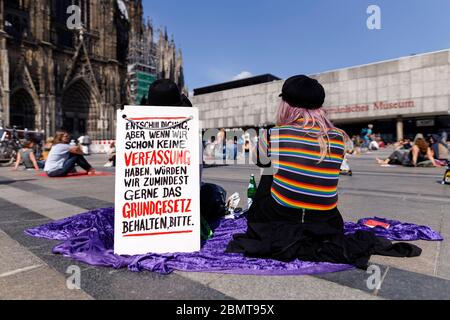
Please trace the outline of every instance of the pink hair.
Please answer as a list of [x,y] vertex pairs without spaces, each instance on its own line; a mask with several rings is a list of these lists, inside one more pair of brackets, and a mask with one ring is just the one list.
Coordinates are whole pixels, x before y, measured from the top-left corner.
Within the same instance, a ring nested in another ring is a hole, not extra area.
[[[335,129],[341,131],[344,136],[344,142],[346,143],[349,139],[346,133],[336,128],[328,118],[326,112],[323,108],[315,109],[314,110],[291,106],[288,102],[282,101],[280,104],[277,114],[277,126],[286,126],[297,125],[306,129],[316,127],[320,128],[318,133],[310,133],[311,136],[318,138],[321,152],[321,158],[319,163],[323,161],[330,152],[329,131]],[[304,119],[302,123],[296,122],[300,119]]]

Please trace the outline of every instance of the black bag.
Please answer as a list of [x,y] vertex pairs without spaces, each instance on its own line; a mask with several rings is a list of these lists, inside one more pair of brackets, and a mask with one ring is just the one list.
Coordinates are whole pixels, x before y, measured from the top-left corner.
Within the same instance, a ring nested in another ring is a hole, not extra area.
[[227,192],[223,188],[218,185],[213,184],[209,183],[204,183],[201,187],[200,197],[201,211],[201,217],[209,222],[213,222],[218,220],[222,218],[226,215],[226,200]]

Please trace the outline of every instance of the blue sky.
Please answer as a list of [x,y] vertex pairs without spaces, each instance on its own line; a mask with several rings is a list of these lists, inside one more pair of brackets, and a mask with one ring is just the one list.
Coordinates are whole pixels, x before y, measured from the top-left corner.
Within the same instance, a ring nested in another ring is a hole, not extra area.
[[[155,26],[167,26],[169,35],[173,34],[177,45],[183,50],[186,82],[189,90],[231,80],[240,73],[247,72],[255,75],[271,73],[284,79],[298,73],[310,74],[404,56],[450,48],[450,1],[446,0],[249,0],[143,0],[145,15],[152,18]],[[369,30],[365,24],[369,15],[365,12],[370,4],[378,5],[381,9],[382,30]]]

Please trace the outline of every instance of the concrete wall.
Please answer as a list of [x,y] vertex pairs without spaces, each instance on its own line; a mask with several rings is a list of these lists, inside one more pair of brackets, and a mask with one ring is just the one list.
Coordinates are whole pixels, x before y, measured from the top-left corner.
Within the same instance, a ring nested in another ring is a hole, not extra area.
[[279,96],[284,81],[276,81],[274,82],[251,86],[202,95],[193,97],[193,104],[200,109],[200,117],[203,128],[216,128],[225,127],[229,128],[270,124],[274,122],[275,115],[279,102]]
[[[446,115],[450,113],[450,50],[436,52],[402,58],[395,60],[387,61],[312,75],[322,83],[327,93],[327,97],[324,105],[333,120],[337,123],[352,122],[385,118],[410,117],[441,114]],[[274,123],[275,113],[280,101],[279,94],[284,81],[277,81],[269,83],[202,95],[193,97],[193,103],[199,108],[203,127],[207,128],[255,126]]]

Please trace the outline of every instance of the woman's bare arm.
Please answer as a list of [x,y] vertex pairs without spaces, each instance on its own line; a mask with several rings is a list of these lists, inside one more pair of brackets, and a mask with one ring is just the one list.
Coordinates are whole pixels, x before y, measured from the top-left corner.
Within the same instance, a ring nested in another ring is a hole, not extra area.
[[428,158],[432,163],[432,165],[436,167],[437,165],[434,158],[434,152],[430,149],[432,148],[428,148],[427,152],[427,156]]
[[30,159],[33,164],[33,165],[35,169],[36,170],[40,170],[36,160],[35,154],[33,153],[34,152],[30,153]]

